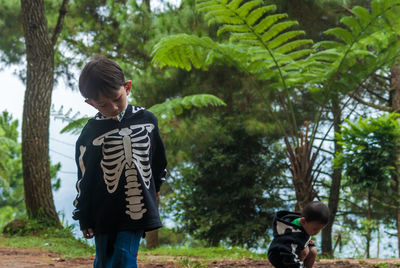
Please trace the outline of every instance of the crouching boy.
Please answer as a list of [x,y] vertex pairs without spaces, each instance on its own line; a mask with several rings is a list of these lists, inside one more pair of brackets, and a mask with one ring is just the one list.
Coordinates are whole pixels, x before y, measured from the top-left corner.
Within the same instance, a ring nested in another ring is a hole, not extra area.
[[312,268],[316,258],[317,252],[314,242],[311,240],[311,236],[318,234],[327,224],[329,219],[329,210],[327,206],[321,202],[317,201],[309,203],[303,210],[301,214],[293,212],[283,211],[277,212],[274,218],[273,225],[274,238],[268,250],[268,258],[272,265],[277,268]]

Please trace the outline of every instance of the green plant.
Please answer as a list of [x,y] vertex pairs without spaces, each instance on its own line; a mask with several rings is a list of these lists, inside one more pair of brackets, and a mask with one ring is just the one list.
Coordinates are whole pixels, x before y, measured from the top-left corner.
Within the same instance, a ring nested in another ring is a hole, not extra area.
[[189,258],[191,257],[180,257],[178,258],[174,258],[178,261],[179,267],[184,268],[205,268],[209,266],[206,264],[204,264],[199,261],[194,261]]
[[[258,82],[253,84],[262,97],[264,92],[271,90],[280,98],[279,108],[266,107],[280,125],[280,129],[285,138],[299,210],[315,197],[312,171],[321,146],[312,154],[312,147],[324,109],[330,99],[344,95],[353,90],[376,71],[384,66],[391,66],[399,52],[399,47],[397,38],[398,22],[396,18],[400,13],[400,2],[396,0],[379,1],[375,0],[371,2],[371,11],[359,6],[353,7],[351,16],[344,16],[341,20],[343,26],[330,29],[325,32],[329,37],[311,47],[312,40],[302,39],[303,30],[292,30],[298,22],[286,19],[288,14],[274,14],[276,7],[272,5],[265,6],[262,1],[256,0],[249,1],[237,0],[197,0],[196,5],[197,10],[203,13],[209,24],[217,24],[219,35],[228,35],[229,41],[215,41],[208,37],[201,37],[194,35],[180,34],[166,37],[153,47],[153,62],[161,67],[172,66],[188,70],[193,67],[206,70],[213,64],[225,64],[236,68]],[[301,127],[297,124],[293,102],[304,94],[298,89],[308,90],[314,97],[320,108],[320,112],[315,115],[310,136],[301,133]],[[276,116],[274,109],[281,110],[284,106],[287,120],[283,123]]]

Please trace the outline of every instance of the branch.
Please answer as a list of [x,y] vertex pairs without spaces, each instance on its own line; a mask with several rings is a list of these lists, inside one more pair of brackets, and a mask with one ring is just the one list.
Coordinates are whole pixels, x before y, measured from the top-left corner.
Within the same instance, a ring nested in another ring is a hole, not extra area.
[[392,108],[379,105],[378,105],[371,103],[367,102],[363,100],[357,96],[352,92],[350,92],[349,95],[351,97],[360,103],[367,106],[371,107],[375,109],[377,109],[381,111],[385,111],[390,112],[392,111]]
[[[383,97],[379,94],[375,92],[371,89],[368,86],[366,89],[370,94],[384,102],[389,103],[389,100]],[[377,86],[375,87],[381,90],[386,90],[382,87],[379,87]]]
[[68,10],[68,4],[69,0],[63,0],[62,4],[59,11],[59,14],[56,26],[54,30],[53,35],[51,39],[53,46],[54,47],[61,32],[63,27],[63,22]]
[[335,152],[330,151],[326,149],[320,148],[318,147],[320,146],[313,146],[313,148],[326,153],[332,155],[336,154],[335,153]]

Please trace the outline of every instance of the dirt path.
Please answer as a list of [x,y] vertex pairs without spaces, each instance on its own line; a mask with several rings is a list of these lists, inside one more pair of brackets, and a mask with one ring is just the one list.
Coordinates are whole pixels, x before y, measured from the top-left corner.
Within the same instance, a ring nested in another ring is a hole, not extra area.
[[[49,267],[64,268],[68,267],[79,268],[93,268],[93,257],[87,258],[63,259],[57,254],[48,251],[29,249],[18,249],[0,248],[0,268],[32,268]],[[139,255],[139,268],[169,268],[188,267],[208,267],[204,265],[196,266],[197,260],[189,260],[185,257],[158,256],[154,255]],[[375,259],[363,260],[347,259],[345,260],[322,260],[316,263],[315,268],[340,268],[344,267],[353,268],[362,268],[373,267],[374,264],[383,263],[389,263],[388,268],[400,268],[400,259]],[[272,268],[267,260],[256,260],[244,259],[242,260],[224,260],[212,262],[207,266],[210,268],[222,268],[235,267],[258,268],[263,267],[268,268]],[[182,266],[186,263],[187,265],[189,261],[190,265]]]

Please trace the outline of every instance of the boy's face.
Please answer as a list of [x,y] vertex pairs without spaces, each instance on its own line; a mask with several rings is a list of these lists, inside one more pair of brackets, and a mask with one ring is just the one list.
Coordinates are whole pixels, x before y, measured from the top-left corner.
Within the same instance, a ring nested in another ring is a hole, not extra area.
[[306,221],[304,217],[300,219],[300,223],[301,223],[304,229],[307,233],[308,235],[312,236],[318,234],[326,225],[316,221]]
[[97,100],[89,99],[85,100],[85,102],[97,109],[102,115],[109,117],[113,117],[119,115],[126,108],[127,104],[127,97],[129,94],[131,89],[132,83],[131,81],[127,81],[124,86],[122,86],[116,91],[114,96],[110,98],[100,94]]

